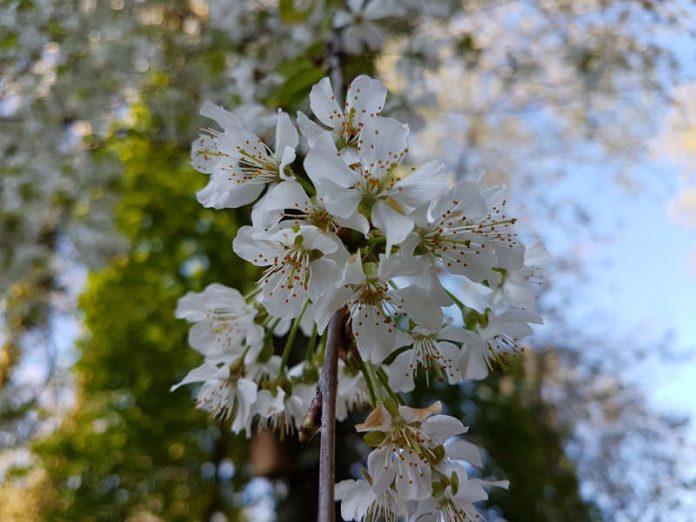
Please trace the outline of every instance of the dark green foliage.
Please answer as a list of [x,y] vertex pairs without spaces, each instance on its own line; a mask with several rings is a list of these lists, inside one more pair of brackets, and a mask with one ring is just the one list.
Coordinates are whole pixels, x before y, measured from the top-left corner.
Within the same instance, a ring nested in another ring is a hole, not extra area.
[[[170,394],[169,387],[181,379],[187,370],[199,364],[202,358],[186,347],[187,324],[174,318],[177,299],[188,290],[199,290],[214,280],[239,287],[249,280],[244,267],[232,252],[230,241],[238,227],[234,213],[205,210],[196,202],[194,193],[206,180],[189,166],[189,151],[156,141],[145,133],[133,130],[113,138],[107,146],[124,164],[122,199],[115,214],[120,228],[132,245],[126,255],[114,259],[109,266],[90,275],[87,288],[80,300],[88,336],[80,342],[80,359],[75,368],[78,390],[77,405],[58,431],[35,446],[48,472],[55,499],[46,509],[45,520],[70,520],[121,521],[140,512],[148,512],[168,520],[206,520],[210,513],[226,504],[219,492],[214,467],[229,456],[240,463],[247,452],[245,440],[220,429],[206,415],[193,408],[189,387]],[[245,479],[238,472],[233,480],[237,485]],[[225,489],[231,494],[235,484],[226,484]]]

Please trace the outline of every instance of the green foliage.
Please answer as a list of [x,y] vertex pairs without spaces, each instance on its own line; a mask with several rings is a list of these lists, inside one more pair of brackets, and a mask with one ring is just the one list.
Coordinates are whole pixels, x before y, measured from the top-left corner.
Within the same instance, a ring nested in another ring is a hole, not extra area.
[[[201,208],[193,196],[205,179],[190,167],[188,150],[154,140],[143,129],[147,127],[147,112],[141,110],[138,124],[125,135],[116,132],[105,146],[123,162],[122,200],[115,213],[119,228],[130,242],[130,250],[99,271],[92,273],[80,302],[88,335],[79,345],[81,357],[74,370],[78,385],[77,405],[56,433],[34,446],[48,472],[56,499],[45,507],[45,520],[120,521],[139,513],[148,513],[173,521],[206,520],[217,508],[232,514],[219,491],[219,480],[209,475],[224,457],[242,461],[247,444],[194,409],[188,388],[170,394],[169,388],[202,359],[186,346],[187,325],[173,317],[177,299],[188,290],[200,290],[212,280],[243,287],[249,276],[230,248],[238,224],[233,212],[215,212]],[[245,481],[238,473],[226,488],[230,492]]]
[[303,2],[303,8],[299,9],[296,6],[296,0],[280,0],[280,6],[279,4],[281,19],[287,23],[300,23],[306,20],[311,15],[315,8],[316,0],[312,0],[309,2]]

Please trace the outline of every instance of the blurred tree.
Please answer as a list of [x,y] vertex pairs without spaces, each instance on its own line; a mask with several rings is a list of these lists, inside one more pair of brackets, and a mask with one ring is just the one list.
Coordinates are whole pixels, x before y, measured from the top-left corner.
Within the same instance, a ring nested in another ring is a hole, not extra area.
[[[150,513],[168,520],[202,520],[218,508],[234,514],[231,487],[219,483],[231,470],[222,460],[241,456],[245,447],[195,412],[185,394],[169,395],[166,390],[196,361],[185,344],[184,327],[171,319],[177,296],[215,280],[239,286],[245,281],[228,246],[237,222],[229,215],[202,210],[191,197],[203,180],[186,166],[194,118],[201,101],[207,98],[237,108],[247,124],[262,132],[270,122],[265,100],[293,110],[337,53],[332,17],[343,2],[317,2],[305,13],[292,2],[155,1],[121,2],[0,0],[8,30],[1,35],[0,117],[1,135],[0,231],[3,338],[0,365],[5,443],[19,443],[30,430],[16,428],[36,406],[36,393],[21,394],[12,373],[26,344],[24,337],[46,326],[61,286],[57,277],[66,259],[91,267],[107,265],[92,275],[81,303],[89,335],[79,346],[81,358],[76,368],[76,403],[59,430],[36,447],[50,478],[45,516],[68,520],[122,520]],[[670,52],[651,37],[654,30],[680,27],[679,4],[628,1],[460,3],[442,0],[434,2],[404,2],[412,16],[377,21],[387,44],[344,59],[346,79],[373,69],[374,59],[380,59],[380,71],[402,90],[387,109],[395,113],[437,115],[431,154],[452,151],[451,164],[465,173],[484,166],[498,176],[540,182],[529,175],[545,165],[548,179],[567,166],[568,151],[618,163],[634,157],[649,129],[625,123],[618,132],[614,120],[618,114],[630,121],[656,105],[652,92],[666,92]],[[522,462],[542,474],[559,494],[525,508],[531,516],[552,516],[552,501],[585,517],[587,510],[578,502],[572,469],[550,470],[564,463],[562,439],[548,423],[535,431],[521,411],[543,414],[514,394],[497,405],[485,403],[486,411],[508,411],[518,423],[495,425],[491,418],[471,421],[523,433],[530,449],[550,440],[553,450],[547,461],[533,463],[520,445],[509,467],[504,452],[492,456],[500,467],[516,474]],[[521,508],[526,490],[512,490],[510,500],[499,500],[504,512]],[[113,133],[113,123],[145,104],[122,133]],[[238,464],[233,480],[238,491],[246,472]],[[433,92],[440,94],[436,111],[431,104]]]
[[[227,245],[237,226],[234,215],[202,209],[191,196],[202,180],[189,166],[188,150],[151,139],[156,126],[142,108],[133,129],[115,135],[104,144],[104,153],[115,153],[123,164],[122,197],[115,211],[117,225],[131,245],[125,253],[114,258],[105,268],[92,274],[79,301],[89,335],[80,342],[80,359],[73,370],[77,381],[75,406],[54,434],[38,443],[34,448],[48,474],[48,483],[53,494],[43,508],[43,520],[146,520],[146,514],[168,520],[208,520],[218,509],[233,514],[231,495],[245,468],[234,468],[229,457],[241,464],[248,448],[243,438],[233,437],[226,426],[207,421],[204,414],[192,408],[190,397],[186,393],[169,394],[169,387],[181,377],[184,369],[197,363],[193,350],[186,350],[186,326],[172,317],[177,300],[188,289],[199,289],[215,279],[241,288],[249,278]],[[221,480],[228,495],[220,494]]]

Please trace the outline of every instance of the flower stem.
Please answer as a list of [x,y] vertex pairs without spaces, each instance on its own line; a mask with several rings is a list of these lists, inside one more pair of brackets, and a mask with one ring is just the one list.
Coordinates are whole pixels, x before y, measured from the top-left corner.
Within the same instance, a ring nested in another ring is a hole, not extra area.
[[373,407],[377,404],[378,400],[374,384],[374,379],[370,371],[369,363],[364,362],[366,361],[361,361],[361,365],[360,369],[364,377],[370,400],[370,402]]
[[454,302],[459,309],[461,314],[462,320],[465,324],[466,320],[466,314],[469,308],[451,292],[445,289],[445,291],[447,294]]
[[259,285],[252,290],[243,296],[244,300],[248,302],[251,299],[257,295],[262,289]]
[[295,175],[295,179],[307,192],[310,197],[315,195],[316,194],[316,190],[315,188],[310,182],[299,175]]
[[318,334],[316,323],[313,328],[311,336],[308,343],[306,356],[306,360],[310,360],[314,355],[315,350],[317,342]]
[[383,388],[388,394],[390,398],[394,400],[397,404],[404,405],[405,403],[404,399],[398,394],[393,391],[390,386],[388,382],[388,378],[385,371],[380,367],[375,372],[381,383]]
[[281,372],[284,374],[286,370],[290,352],[294,343],[297,332],[300,326],[301,320],[304,314],[309,303],[307,298],[304,303],[300,313],[294,320],[283,350],[282,356],[281,367]]

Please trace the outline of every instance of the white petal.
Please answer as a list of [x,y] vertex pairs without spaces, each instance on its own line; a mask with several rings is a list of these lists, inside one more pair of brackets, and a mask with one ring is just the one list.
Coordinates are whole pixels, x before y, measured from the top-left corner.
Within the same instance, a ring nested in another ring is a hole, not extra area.
[[284,180],[293,179],[293,176],[285,173],[285,168],[289,165],[295,160],[296,154],[295,149],[288,146],[286,146],[280,156],[278,168],[279,177]]
[[416,500],[426,498],[430,496],[432,492],[431,479],[431,466],[427,463],[424,464],[416,454],[405,451],[399,456],[404,458],[396,475],[396,489],[399,493],[399,497],[404,500]]
[[404,7],[397,2],[388,0],[374,0],[365,6],[364,13],[365,18],[369,20],[375,20],[388,17],[401,16],[405,13]]
[[300,228],[303,241],[303,248],[308,251],[313,250],[318,250],[325,254],[330,254],[337,251],[338,247],[336,240],[331,236],[322,232],[321,230],[314,226],[306,225]]
[[345,287],[339,287],[328,290],[322,295],[317,297],[314,303],[315,320],[319,333],[322,334],[329,321],[336,311],[342,307],[354,294],[353,290]]
[[536,266],[541,266],[550,262],[552,258],[549,252],[543,244],[542,242],[536,241],[525,249],[524,258],[524,264],[529,267]]
[[271,315],[281,318],[294,318],[300,313],[307,295],[304,285],[304,274],[299,274],[299,280],[294,279],[289,267],[283,265],[274,273],[269,276],[265,281],[262,296],[262,303]]
[[375,116],[380,113],[385,104],[387,89],[381,81],[373,79],[365,75],[360,75],[353,80],[349,87],[346,98],[346,104],[347,112],[354,110],[353,126],[358,127],[364,123],[367,118]]
[[443,219],[448,211],[460,210],[466,217],[473,220],[480,219],[486,216],[488,210],[477,186],[471,182],[462,181],[451,190],[434,199],[429,206],[428,213],[429,221],[434,222]]
[[254,406],[255,412],[259,414],[262,418],[266,419],[274,415],[282,413],[285,409],[285,392],[281,387],[276,387],[275,396],[270,390],[263,389],[258,392],[256,402]]
[[402,204],[414,208],[427,204],[442,194],[450,187],[451,177],[446,171],[444,165],[436,161],[432,161],[422,166],[397,182],[391,191],[393,198]]
[[397,356],[391,365],[383,367],[388,375],[389,383],[393,390],[399,392],[411,392],[414,388],[414,382],[413,378],[415,369],[414,352],[412,349],[408,349]]
[[347,263],[341,278],[341,285],[361,285],[366,279],[366,277],[362,265],[362,260],[360,254],[354,254]]
[[268,208],[271,201],[268,197],[273,189],[279,185],[273,185],[271,189],[253,206],[251,216],[252,223],[255,228],[264,229],[268,229],[278,224],[283,216],[282,210]]
[[446,446],[446,453],[448,457],[457,460],[464,460],[468,462],[472,465],[481,468],[483,465],[483,461],[480,448],[474,444],[462,439],[457,439],[450,442]]
[[428,435],[433,438],[436,444],[441,444],[450,437],[464,433],[468,430],[467,429],[460,420],[450,416],[440,414],[429,417],[421,426],[421,430]]
[[[370,227],[369,222],[365,216],[361,214],[356,211],[350,216],[346,218],[335,216],[335,220],[336,224],[342,227],[347,228],[358,231],[366,235],[369,231]],[[352,205],[352,201],[348,204]]]
[[276,131],[276,138],[274,151],[277,159],[280,159],[284,150],[287,148],[294,150],[297,146],[299,142],[298,132],[289,117],[289,115],[281,110],[279,110]]
[[342,187],[329,180],[322,180],[315,184],[317,189],[317,201],[335,217],[349,219],[356,215],[362,195],[358,190]]
[[186,319],[190,321],[199,321],[205,318],[208,310],[206,299],[203,293],[190,292],[179,299],[175,313],[176,318],[181,319]]
[[420,326],[425,328],[430,331],[437,331],[442,323],[442,310],[419,287],[413,285],[408,287],[392,291],[402,299],[402,307],[407,316]]
[[250,183],[239,184],[229,179],[229,174],[216,170],[212,175],[206,187],[196,193],[198,202],[207,208],[223,209],[226,208],[238,208],[254,201],[258,198],[264,189],[264,184]]
[[394,163],[400,163],[405,155],[408,144],[409,126],[390,118],[374,117],[366,120],[360,135],[362,142],[360,150],[361,165],[363,172],[369,172],[373,177],[382,178]]
[[352,186],[356,179],[356,175],[344,162],[338,154],[329,134],[328,133],[317,138],[315,146],[311,148],[304,161],[304,166],[307,174],[315,185],[325,180],[345,188]]
[[280,210],[291,209],[300,211],[305,213],[310,211],[312,207],[311,201],[300,184],[293,180],[290,180],[282,182],[270,189],[264,199],[265,208],[269,210]]
[[223,160],[230,160],[227,158],[222,158],[219,153],[217,147],[217,138],[207,134],[203,134],[193,142],[191,153],[192,165],[199,172],[207,174],[212,174],[216,165]]
[[414,257],[399,254],[391,256],[383,254],[379,254],[379,264],[378,275],[380,280],[384,281],[398,277],[403,277],[416,276],[422,273],[429,263],[420,257]]
[[397,245],[406,239],[415,226],[413,220],[408,217],[401,214],[393,209],[383,200],[380,200],[373,206],[372,213],[372,219],[375,226],[384,232],[387,239],[386,252],[389,253],[392,245]]
[[463,352],[455,345],[449,342],[443,341],[437,342],[438,349],[446,360],[445,364],[447,365],[446,372],[449,384],[454,385],[458,384],[461,381],[462,377],[460,369]]
[[312,87],[309,97],[310,101],[310,108],[318,119],[324,124],[329,127],[334,128],[343,116],[341,109],[335,98],[329,78],[324,78]]
[[395,476],[395,472],[393,466],[391,466],[392,453],[386,446],[382,446],[373,450],[368,456],[368,470],[373,482],[372,486],[373,492],[377,495],[381,495],[389,487]]
[[334,261],[325,257],[323,257],[311,263],[311,276],[308,291],[310,298],[314,301],[319,299],[328,292],[333,285],[340,279],[341,273],[341,267]]
[[219,369],[217,365],[209,361],[205,361],[202,365],[189,371],[185,377],[181,381],[170,388],[171,392],[186,384],[201,382],[205,382],[216,378],[219,371]]
[[378,364],[388,356],[394,348],[395,336],[395,328],[392,320],[387,321],[381,309],[371,305],[362,305],[353,313],[352,320],[352,327],[360,354],[366,360]]
[[298,111],[297,116],[297,122],[302,134],[306,139],[310,147],[314,147],[317,140],[321,135],[327,134],[331,135],[329,131],[312,121],[303,113]]
[[247,428],[251,420],[251,408],[256,400],[257,394],[257,387],[256,383],[250,380],[242,378],[237,381],[236,394],[236,399],[237,408],[234,421],[231,428],[233,432],[238,433],[243,429]]
[[283,255],[283,250],[271,241],[261,239],[258,234],[258,230],[250,226],[243,226],[238,230],[237,235],[233,241],[233,251],[240,257],[258,266],[266,266],[272,264],[274,259]]
[[488,368],[482,351],[488,349],[485,343],[476,341],[474,342],[468,342],[464,349],[464,355],[462,359],[460,370],[465,379],[481,380],[488,376]]
[[209,101],[205,101],[200,110],[200,114],[215,121],[224,129],[231,127],[240,127],[242,126],[241,122],[237,116],[221,107],[221,106],[216,105]]
[[218,149],[232,158],[241,158],[240,150],[244,150],[250,154],[258,154],[265,157],[269,155],[266,147],[254,133],[243,127],[228,127],[223,134],[218,137]]

